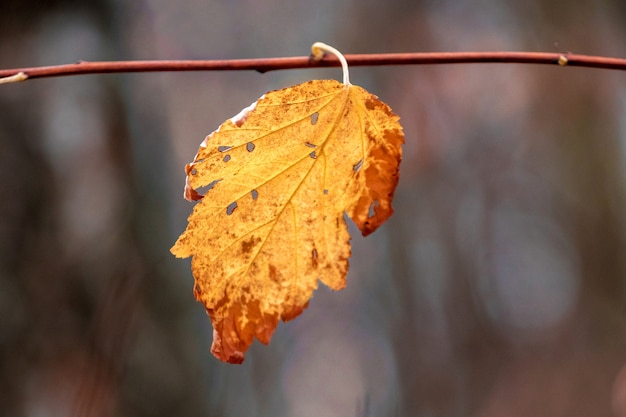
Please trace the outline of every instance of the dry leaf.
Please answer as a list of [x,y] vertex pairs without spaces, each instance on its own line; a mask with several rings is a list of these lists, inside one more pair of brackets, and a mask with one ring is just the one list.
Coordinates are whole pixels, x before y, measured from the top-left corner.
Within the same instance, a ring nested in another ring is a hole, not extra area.
[[[254,337],[268,344],[280,318],[285,321],[295,318],[306,307],[319,280],[336,291],[344,287],[351,252],[344,211],[366,236],[375,230],[392,214],[391,201],[397,184],[403,134],[398,118],[386,104],[360,87],[329,80],[316,80],[268,93],[238,115],[224,123],[203,142],[193,162],[186,167],[187,179],[184,196],[191,201],[200,199],[189,218],[189,225],[171,250],[178,257],[192,257],[192,271],[195,278],[195,295],[205,306],[214,326],[212,353],[225,362],[241,363]],[[198,193],[202,189],[206,194],[204,198]]]

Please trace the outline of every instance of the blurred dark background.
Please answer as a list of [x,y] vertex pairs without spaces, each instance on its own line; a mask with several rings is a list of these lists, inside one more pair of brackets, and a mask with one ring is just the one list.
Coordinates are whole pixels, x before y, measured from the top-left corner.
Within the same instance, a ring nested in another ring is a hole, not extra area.
[[[342,78],[338,69],[280,71],[266,74],[221,72],[100,75],[37,80],[0,86],[0,416],[79,416],[626,416],[626,72],[516,64],[352,68],[351,80],[378,95],[401,116],[407,139],[393,218],[368,240],[353,232],[353,256],[346,290],[336,293],[320,287],[306,312],[295,321],[280,325],[269,347],[255,342],[242,366],[225,365],[210,356],[211,326],[202,306],[194,301],[189,263],[170,256],[169,248],[184,229],[192,205],[183,200],[184,164],[192,159],[202,138],[265,92],[314,78]],[[623,0],[437,1],[233,1],[4,0],[0,17],[0,68],[68,63],[83,60],[243,58],[306,55],[313,41],[325,41],[346,53],[421,51],[526,50],[626,57],[626,4]]]

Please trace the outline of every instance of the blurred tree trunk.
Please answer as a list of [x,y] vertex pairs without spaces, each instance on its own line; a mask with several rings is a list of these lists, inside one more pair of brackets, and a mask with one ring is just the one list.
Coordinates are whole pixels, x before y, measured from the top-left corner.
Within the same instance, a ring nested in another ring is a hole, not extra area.
[[[35,415],[39,409],[47,409],[47,415],[116,416],[202,415],[205,411],[201,383],[190,387],[184,383],[197,369],[178,341],[187,314],[180,301],[186,304],[192,291],[183,294],[172,283],[163,242],[167,242],[168,153],[155,90],[151,98],[139,101],[130,94],[122,77],[85,77],[3,86],[0,98],[0,212],[0,407],[6,415]],[[0,65],[6,67],[70,62],[80,59],[107,59],[128,57],[126,25],[132,17],[125,5],[101,0],[85,2],[62,0],[41,2],[8,2],[0,16]],[[139,130],[132,131],[127,121],[130,116]]]

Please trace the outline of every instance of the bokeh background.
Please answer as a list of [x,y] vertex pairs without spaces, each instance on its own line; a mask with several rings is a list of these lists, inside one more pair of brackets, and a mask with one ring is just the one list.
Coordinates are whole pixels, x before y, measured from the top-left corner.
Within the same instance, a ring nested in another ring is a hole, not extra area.
[[[626,416],[626,73],[617,71],[504,64],[352,68],[351,80],[377,94],[400,115],[407,135],[393,218],[367,240],[353,231],[353,254],[347,289],[337,293],[321,287],[301,317],[279,327],[269,347],[255,342],[242,366],[224,365],[210,355],[211,326],[202,306],[193,300],[189,261],[171,257],[169,249],[183,229],[193,205],[183,200],[184,164],[192,159],[202,138],[265,92],[314,78],[341,78],[340,69],[296,70],[272,72],[157,73],[84,76],[41,80],[0,86],[0,416],[485,416]],[[83,60],[241,58],[307,55],[313,41],[325,41],[346,53],[519,50],[626,56],[626,3],[622,0],[530,1],[458,0],[183,1],[149,0],[3,0],[0,16],[0,68],[68,63]]]

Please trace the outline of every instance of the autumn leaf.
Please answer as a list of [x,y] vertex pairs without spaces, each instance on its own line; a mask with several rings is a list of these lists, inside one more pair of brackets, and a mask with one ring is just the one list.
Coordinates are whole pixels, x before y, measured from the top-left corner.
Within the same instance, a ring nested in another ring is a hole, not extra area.
[[265,345],[269,342],[279,320],[287,321],[298,316],[307,305],[320,280],[335,291],[344,288],[351,248],[344,212],[350,217],[364,235],[372,234],[392,213],[391,203],[398,178],[403,133],[397,117],[387,105],[361,87],[330,80],[315,80],[267,94],[233,118],[228,120],[203,141],[193,162],[186,166],[187,179],[184,196],[190,200],[199,200],[189,218],[188,227],[172,248],[172,253],[181,258],[192,256],[192,271],[195,278],[194,296],[205,306],[214,328],[212,353],[224,362],[240,363],[255,337]]

